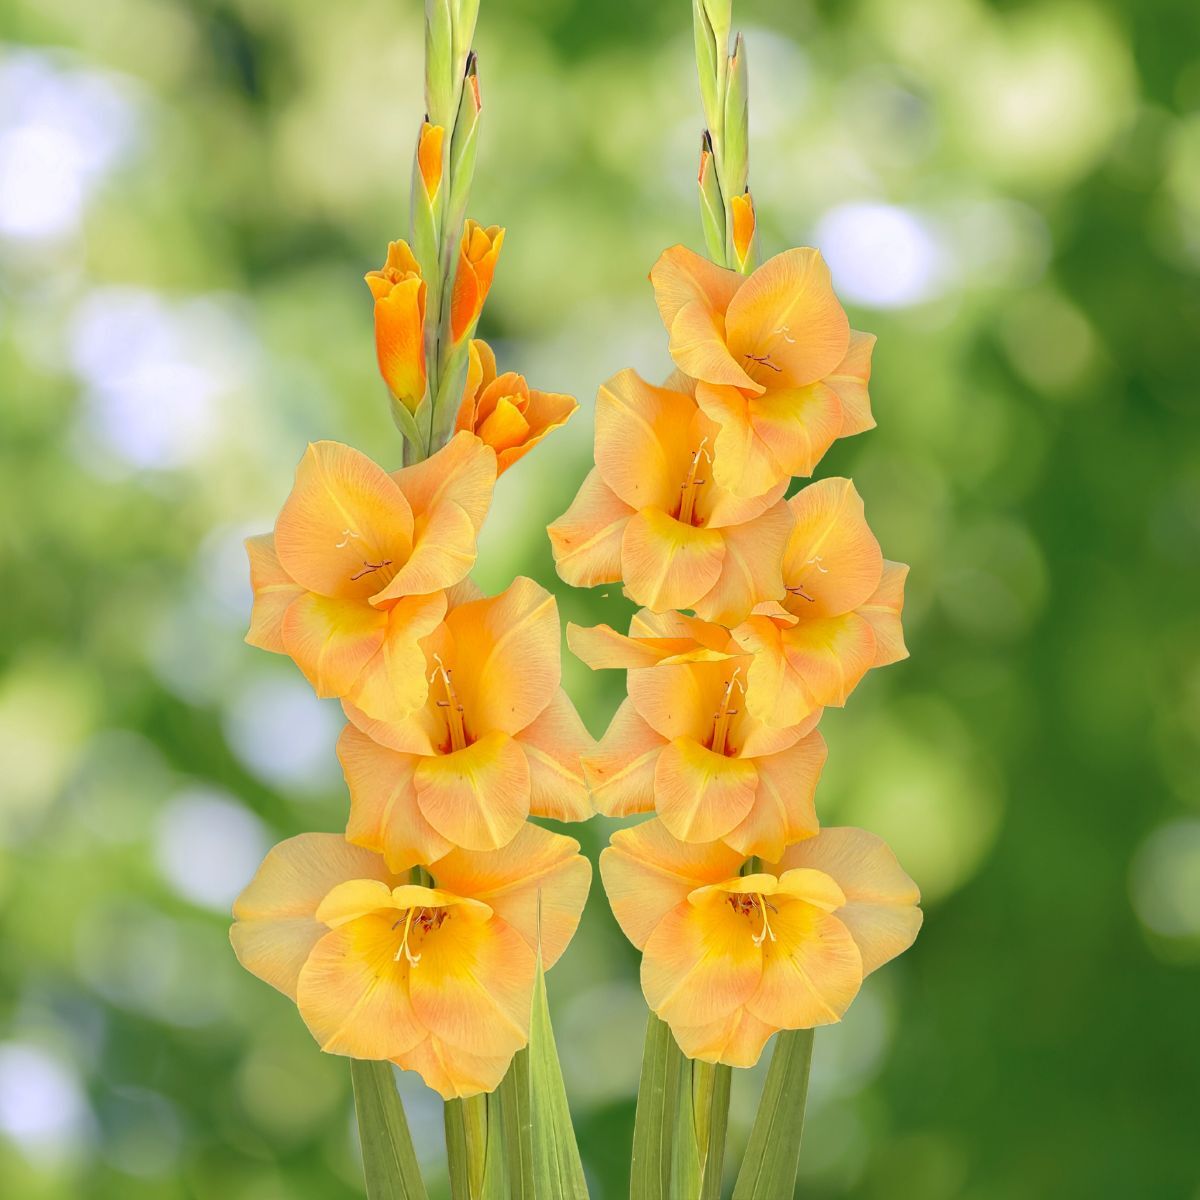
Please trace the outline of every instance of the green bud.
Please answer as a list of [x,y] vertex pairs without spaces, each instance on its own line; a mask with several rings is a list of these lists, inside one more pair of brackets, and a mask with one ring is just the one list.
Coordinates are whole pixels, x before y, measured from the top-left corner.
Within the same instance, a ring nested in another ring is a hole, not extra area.
[[706,0],[693,0],[694,32],[698,76],[705,117],[710,129],[719,130],[722,113],[722,107],[719,75],[725,56],[725,48],[723,43],[719,45],[706,11]]
[[747,65],[742,36],[738,33],[733,54],[729,57],[727,70],[723,128],[724,138],[721,147],[721,177],[724,193],[728,196],[743,194],[748,184],[748,86]]
[[452,0],[425,0],[425,89],[428,118],[431,123],[449,129],[454,110],[456,81],[453,65],[453,19]]
[[706,131],[702,136],[698,183],[702,225],[706,244],[710,258],[719,265],[725,265],[726,220],[710,134]]

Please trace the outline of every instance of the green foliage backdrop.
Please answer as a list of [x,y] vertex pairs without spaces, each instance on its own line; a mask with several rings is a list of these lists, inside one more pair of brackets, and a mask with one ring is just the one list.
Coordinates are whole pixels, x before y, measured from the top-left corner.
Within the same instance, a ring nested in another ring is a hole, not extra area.
[[[818,799],[827,820],[860,822],[888,837],[927,895],[927,925],[914,950],[871,980],[843,1025],[818,1033],[800,1193],[809,1200],[990,1200],[1200,1196],[1196,1148],[1200,934],[1200,446],[1196,422],[1200,276],[1200,11],[1191,0],[857,0],[737,0],[751,63],[752,176],[766,252],[816,240],[858,327],[877,332],[874,434],[836,446],[821,470],[854,475],[888,556],[910,562],[909,661],[867,679],[849,712],[826,716],[831,757]],[[347,803],[332,752],[339,711],[313,699],[295,669],[240,643],[249,603],[240,537],[269,526],[307,439],[341,438],[394,465],[400,449],[373,361],[371,306],[361,279],[404,228],[410,157],[420,114],[420,14],[414,0],[5,0],[0,17],[0,1192],[17,1200],[337,1200],[361,1196],[346,1063],[319,1054],[289,1003],[238,969],[226,942],[227,907],[271,840],[306,829],[338,829]],[[486,120],[471,215],[509,229],[482,332],[536,387],[578,394],[584,411],[501,481],[482,547],[479,582],[497,589],[520,571],[557,590],[565,619],[622,623],[631,609],[617,591],[582,595],[557,585],[543,528],[571,498],[590,460],[591,397],[604,377],[627,364],[654,378],[670,367],[645,272],[666,244],[701,244],[693,185],[700,121],[685,0],[484,0],[478,34]],[[558,1039],[594,1196],[622,1197],[644,1020],[635,960],[596,889],[579,936],[549,981]],[[618,703],[622,682],[567,661],[567,683],[596,734]],[[403,1078],[418,1155],[436,1164],[442,1139],[437,1098]],[[746,1138],[760,1071],[736,1076],[731,1161]],[[593,856],[612,826],[597,818],[580,835]]]

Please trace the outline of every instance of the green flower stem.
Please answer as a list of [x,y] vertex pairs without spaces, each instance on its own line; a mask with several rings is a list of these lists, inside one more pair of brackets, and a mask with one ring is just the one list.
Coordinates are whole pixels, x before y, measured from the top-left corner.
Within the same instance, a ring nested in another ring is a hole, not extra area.
[[489,1130],[487,1096],[479,1095],[462,1099],[447,1101],[444,1106],[444,1117],[451,1195],[452,1200],[483,1200],[487,1161],[487,1151]]
[[691,1066],[691,1097],[695,1126],[695,1139],[699,1154],[699,1200],[720,1200],[731,1087],[731,1068],[726,1065],[692,1061]]

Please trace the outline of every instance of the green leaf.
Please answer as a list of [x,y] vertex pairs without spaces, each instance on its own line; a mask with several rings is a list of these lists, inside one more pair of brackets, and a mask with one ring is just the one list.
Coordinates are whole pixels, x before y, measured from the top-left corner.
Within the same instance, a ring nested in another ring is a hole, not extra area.
[[496,1191],[498,1171],[493,1173],[491,1192],[485,1185],[487,1175],[489,1134],[488,1099],[484,1094],[461,1099],[447,1101],[444,1106],[444,1118],[449,1174],[452,1200],[491,1200],[505,1193]]
[[778,1036],[762,1096],[733,1194],[733,1200],[786,1200],[794,1195],[811,1062],[813,1030],[782,1031]]
[[489,1100],[489,1121],[492,1128],[502,1130],[505,1163],[511,1200],[535,1200],[534,1180],[530,1065],[528,1048],[517,1053],[500,1086]]
[[427,1193],[421,1176],[402,1104],[396,1088],[392,1065],[388,1062],[351,1060],[351,1074],[368,1200],[427,1200]]
[[717,174],[715,156],[710,134],[706,131],[702,136],[698,181],[702,226],[706,244],[710,257],[718,265],[725,266],[726,217]]
[[720,1200],[722,1193],[722,1183],[731,1083],[731,1067],[695,1061],[691,1063],[692,1106],[696,1133],[695,1139],[700,1153],[701,1186],[698,1194],[701,1200]]
[[455,96],[453,31],[454,17],[451,0],[425,0],[425,83],[426,109],[430,122],[449,130],[454,116]]
[[672,1200],[671,1177],[681,1072],[686,1061],[667,1025],[651,1012],[648,1020],[633,1137],[630,1189],[630,1200]]
[[538,1200],[587,1200],[588,1192],[576,1142],[549,1014],[544,971],[539,962],[532,1007],[529,1054],[534,1194]]

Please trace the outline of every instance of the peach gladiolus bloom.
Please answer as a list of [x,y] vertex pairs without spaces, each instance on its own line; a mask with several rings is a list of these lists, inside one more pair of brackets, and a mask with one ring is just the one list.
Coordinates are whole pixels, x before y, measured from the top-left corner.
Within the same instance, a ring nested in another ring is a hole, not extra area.
[[820,714],[789,728],[772,727],[746,711],[742,691],[750,657],[742,656],[664,664],[629,671],[627,695],[595,753],[584,756],[583,763],[597,809],[608,816],[621,816],[654,810],[670,834],[689,843],[722,840],[742,855],[779,856],[787,844],[817,831],[814,792],[826,755],[825,742],[815,727]]
[[542,392],[530,389],[523,376],[510,371],[498,376],[494,353],[485,341],[475,339],[470,342],[467,380],[456,423],[456,429],[471,431],[497,452],[498,473],[503,473],[551,431],[563,425],[579,407],[577,401],[569,395]]
[[539,937],[544,967],[554,964],[574,934],[590,886],[591,868],[575,840],[527,825],[505,849],[482,853],[456,849],[429,865],[432,886],[417,885],[390,871],[382,858],[333,834],[303,834],[276,845],[234,905],[233,946],[242,966],[295,1001],[306,1024],[325,1052],[362,1059],[389,1060],[416,1072],[446,1099],[494,1090],[516,1052],[527,1043]]
[[494,451],[464,432],[427,460],[390,474],[356,450],[336,442],[311,443],[297,469],[295,484],[276,521],[274,533],[247,539],[254,599],[248,643],[293,658],[320,696],[349,698],[361,710],[378,719],[401,719],[425,701],[428,685],[419,639],[431,633],[443,618],[447,603],[444,590],[465,578],[475,560],[477,534],[490,505],[496,470]]
[[392,395],[411,411],[415,411],[426,391],[426,370],[424,340],[424,324],[426,308],[426,287],[419,265],[407,242],[401,240],[390,243],[385,264],[364,277],[375,301],[374,311],[377,358],[380,372]]
[[862,500],[850,479],[828,478],[807,486],[787,502],[795,520],[782,565],[786,591],[783,602],[761,605],[732,635],[740,646],[754,654],[747,672],[748,708],[764,721],[788,726],[825,706],[841,706],[869,668],[887,665],[907,657],[900,620],[907,566],[885,560],[865,518]]
[[696,381],[696,401],[719,428],[713,474],[718,483],[739,495],[756,495],[793,476],[809,476],[833,440],[873,427],[867,391],[874,335],[853,332],[832,288],[829,270],[816,249],[792,249],[770,259],[747,277],[717,266],[679,245],[665,251],[651,272],[658,307],[670,335],[670,351],[679,369]]
[[451,592],[445,622],[421,641],[423,677],[431,682],[426,702],[401,722],[373,721],[351,702],[344,705],[354,725],[343,733],[338,749],[352,798],[347,839],[382,853],[392,868],[399,870],[448,851],[453,844],[476,850],[497,848],[512,839],[530,814],[568,821],[588,819],[592,811],[579,757],[595,745],[560,684],[560,626],[555,598],[530,579],[520,577],[499,596],[483,599],[469,582]]
[[715,480],[720,451],[714,445],[718,429],[686,392],[649,385],[632,370],[624,370],[599,390],[596,412],[595,465],[571,506],[548,530],[560,576],[571,585],[585,587],[622,580],[629,598],[654,610],[691,609],[706,620],[735,624],[760,602],[783,598],[780,561],[792,520],[784,500],[786,480],[754,498],[740,498]]
[[828,828],[790,847],[780,860],[751,875],[739,875],[744,858],[721,844],[692,845],[674,839],[659,820],[617,831],[599,861],[611,909],[629,940],[643,951],[641,982],[650,1008],[669,1024],[681,1049],[689,1057],[741,1067],[754,1066],[768,1037],[779,1029],[808,1028],[841,1020],[865,976],[912,945],[922,922],[918,889],[880,838],[857,828]]
[[460,247],[459,261],[452,292],[450,319],[451,341],[457,344],[473,328],[478,320],[491,285],[506,230],[498,226],[483,227],[473,220],[468,220],[465,225]]

